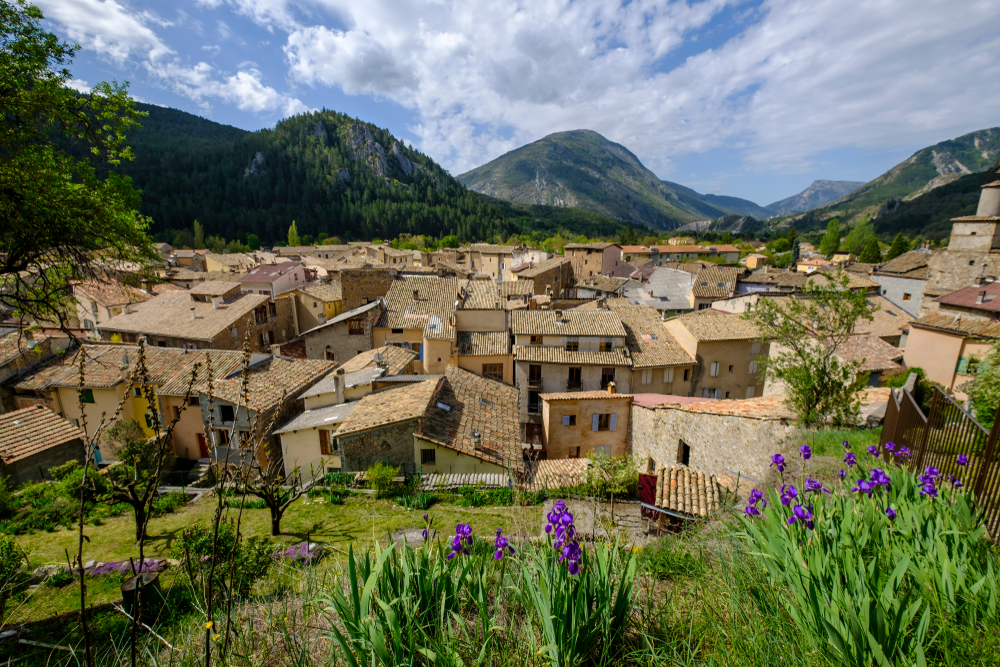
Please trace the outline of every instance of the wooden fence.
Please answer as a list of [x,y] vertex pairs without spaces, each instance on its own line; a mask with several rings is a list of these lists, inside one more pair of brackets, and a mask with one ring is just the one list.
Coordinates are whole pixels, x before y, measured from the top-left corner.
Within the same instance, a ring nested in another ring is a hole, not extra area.
[[[1000,405],[991,431],[987,430],[961,406],[939,388],[935,388],[929,411],[925,414],[906,388],[892,391],[887,407],[880,441],[883,445],[888,442],[911,449],[910,469],[915,472],[932,466],[940,470],[942,476],[953,475],[974,495],[977,508],[988,531],[993,539],[1000,537],[1000,450],[997,445],[1000,432]],[[959,455],[966,456],[967,465],[959,465]]]

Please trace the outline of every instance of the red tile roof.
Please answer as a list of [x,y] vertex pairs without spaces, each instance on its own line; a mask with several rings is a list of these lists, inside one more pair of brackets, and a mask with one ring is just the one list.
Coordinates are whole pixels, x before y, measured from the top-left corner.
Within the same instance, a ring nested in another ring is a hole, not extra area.
[[[0,415],[0,460],[7,464],[20,460],[53,447],[75,439],[86,440],[85,433],[80,429],[47,408],[40,406],[34,406]],[[83,451],[81,442],[81,456]]]
[[[1000,312],[1000,282],[992,282],[981,285],[973,285],[945,295],[936,299],[939,303],[985,311]],[[984,292],[981,303],[977,303],[980,292]]]

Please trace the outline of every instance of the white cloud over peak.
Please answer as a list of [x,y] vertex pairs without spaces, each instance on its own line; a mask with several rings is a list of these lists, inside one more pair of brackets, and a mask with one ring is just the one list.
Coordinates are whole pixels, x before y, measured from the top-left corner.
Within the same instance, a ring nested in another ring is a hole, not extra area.
[[76,90],[81,93],[86,94],[92,92],[92,87],[88,85],[87,81],[80,79],[70,79],[64,83],[68,87]]
[[114,0],[34,0],[42,10],[46,18],[61,25],[69,39],[97,52],[102,57],[120,66],[127,59],[138,54],[155,60],[174,53],[146,23],[160,21],[147,12],[133,13]]

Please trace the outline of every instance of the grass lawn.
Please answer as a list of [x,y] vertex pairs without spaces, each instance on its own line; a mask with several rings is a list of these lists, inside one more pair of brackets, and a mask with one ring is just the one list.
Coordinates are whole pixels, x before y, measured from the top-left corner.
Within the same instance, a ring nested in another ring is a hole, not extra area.
[[[423,528],[422,511],[404,509],[394,502],[356,494],[347,498],[344,505],[317,504],[305,497],[298,499],[285,513],[281,525],[283,534],[273,539],[281,543],[297,543],[308,539],[345,551],[351,542],[358,549],[376,539],[385,544],[387,533],[408,528]],[[467,508],[441,502],[428,510],[442,538],[453,532],[456,523],[471,523],[478,535],[492,534],[496,528],[503,528],[506,535],[537,535],[543,522],[541,507],[503,507]],[[151,519],[145,551],[148,557],[172,557],[177,540],[186,528],[211,525],[216,505],[214,496],[206,495],[199,501],[188,505],[174,513]],[[138,555],[134,540],[134,518],[129,514],[109,519],[101,526],[86,525],[84,531],[91,541],[84,546],[84,560],[113,561]],[[45,564],[66,562],[66,549],[72,555],[76,553],[77,531],[58,528],[53,531],[17,536],[17,543],[28,553],[32,567]],[[267,509],[246,509],[241,522],[244,536],[270,536],[270,515]],[[226,517],[236,519],[237,510],[224,507]]]

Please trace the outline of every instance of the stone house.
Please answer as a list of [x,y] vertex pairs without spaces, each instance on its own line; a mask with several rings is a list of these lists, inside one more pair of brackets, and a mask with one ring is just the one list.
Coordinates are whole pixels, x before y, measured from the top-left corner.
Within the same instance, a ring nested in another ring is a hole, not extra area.
[[[2,385],[13,378],[26,374],[29,370],[48,360],[55,354],[66,350],[70,344],[69,339],[52,339],[39,332],[17,331],[0,336],[0,385]],[[0,386],[0,413],[15,409],[13,390],[8,387]]]
[[740,257],[740,249],[730,244],[710,244],[705,246],[707,248],[711,251],[713,255],[721,258],[730,263],[735,263],[739,261]]
[[199,250],[174,250],[170,257],[170,263],[175,266],[201,272],[207,271],[205,257],[210,251],[206,249]]
[[697,365],[691,374],[691,384],[690,395],[719,399],[742,399],[760,397],[763,393],[763,383],[757,372],[757,357],[769,354],[769,344],[759,342],[760,332],[755,325],[735,314],[708,309],[680,316],[666,322],[665,326],[690,355],[696,359]]
[[385,307],[375,326],[373,347],[393,345],[414,351],[417,355],[415,369],[418,373],[433,374],[443,373],[453,353],[453,346],[455,339],[454,314],[457,301],[460,297],[460,281],[452,278],[402,277],[394,281],[385,298]]
[[72,285],[73,296],[76,306],[76,317],[80,325],[87,333],[88,338],[101,338],[96,330],[114,317],[123,313],[133,305],[149,300],[152,295],[140,289],[124,285],[114,280],[95,280],[77,282]]
[[636,266],[640,266],[650,262],[655,266],[661,266],[668,262],[703,259],[714,254],[709,248],[696,245],[657,245],[651,246],[638,245],[634,246],[621,246],[623,260]]
[[304,286],[293,290],[287,294],[294,302],[293,314],[294,326],[297,335],[321,325],[343,312],[343,306],[341,286],[339,280],[329,283]]
[[693,308],[698,311],[710,308],[713,302],[722,299],[732,298],[736,292],[739,279],[745,274],[744,269],[736,267],[710,266],[701,269],[695,276],[692,286]]
[[576,280],[597,275],[606,275],[626,277],[631,271],[626,272],[627,261],[623,257],[621,247],[616,244],[603,242],[585,243],[586,244],[573,243],[567,244],[564,248],[564,255],[572,263],[574,274]]
[[294,334],[292,300],[286,296],[271,300],[267,295],[242,292],[240,282],[210,281],[195,286],[189,291],[176,291],[166,292],[143,303],[130,307],[129,312],[116,316],[99,328],[103,340],[110,340],[116,335],[124,342],[136,342],[140,336],[144,336],[151,347],[186,347],[190,349],[241,349],[248,330],[251,348],[255,351],[270,351],[270,345],[285,342]]
[[977,361],[986,357],[993,342],[1000,337],[1000,321],[987,319],[955,311],[940,311],[928,313],[911,323],[903,361],[907,367],[919,367],[924,369],[927,379],[942,385],[946,391],[955,392],[957,397],[965,399],[961,387],[975,376],[978,366]]
[[932,254],[932,250],[921,248],[903,254],[877,267],[870,278],[879,285],[879,294],[893,304],[915,318],[919,316],[925,288],[929,274],[928,263]]
[[307,358],[342,362],[373,348],[373,335],[374,325],[382,314],[382,299],[377,299],[371,303],[346,311],[311,329],[302,332],[301,337],[305,342]]
[[474,269],[479,273],[485,275],[498,282],[510,281],[514,278],[511,270],[516,263],[513,255],[520,249],[516,246],[479,243],[460,248],[469,255],[469,267]]
[[621,277],[599,275],[579,279],[573,287],[574,297],[578,299],[591,299],[615,297],[620,297],[629,279]]
[[44,480],[50,469],[71,461],[84,462],[86,435],[82,430],[45,407],[34,406],[0,415],[0,479],[6,478],[15,485]]
[[535,264],[529,262],[518,270],[511,270],[514,281],[530,281],[533,286],[532,291],[534,295],[548,295],[556,298],[569,297],[569,288],[574,282],[572,263],[564,257],[554,257]]
[[542,394],[542,424],[544,436],[544,452],[547,459],[585,458],[592,453],[600,451],[612,456],[622,456],[628,452],[628,441],[631,395],[615,393],[612,385],[609,390]]
[[339,281],[341,286],[342,306],[343,310],[351,310],[360,306],[366,305],[386,296],[394,280],[393,270],[387,268],[367,267],[359,268],[342,268],[339,273]]
[[243,292],[253,294],[266,295],[272,303],[278,295],[306,284],[306,277],[304,267],[300,261],[287,261],[272,265],[261,265],[244,275],[239,277],[239,283]]
[[756,270],[767,266],[769,261],[767,256],[757,253],[751,253],[741,261],[749,270]]
[[249,255],[242,253],[227,253],[221,254],[210,252],[205,255],[205,270],[209,272],[222,272],[237,275],[245,274],[253,269],[257,266],[256,260]]

